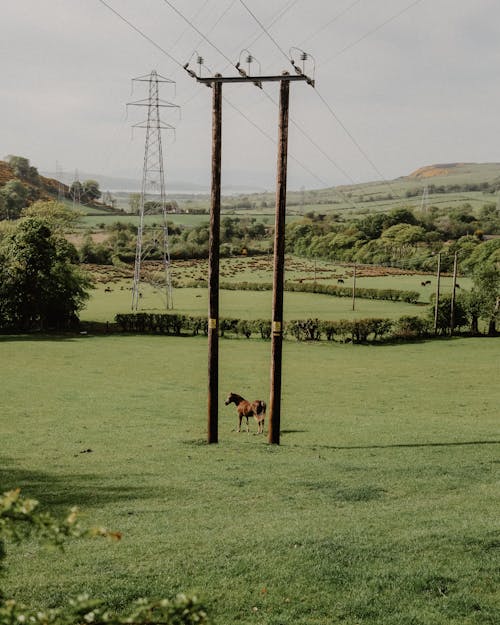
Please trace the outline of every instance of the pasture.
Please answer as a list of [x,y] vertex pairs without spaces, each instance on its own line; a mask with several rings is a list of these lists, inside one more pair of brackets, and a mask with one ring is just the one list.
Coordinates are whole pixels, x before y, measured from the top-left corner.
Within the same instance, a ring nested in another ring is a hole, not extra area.
[[[431,295],[435,290],[435,276],[413,274],[382,268],[358,268],[357,286],[361,288],[411,290],[420,292],[420,306],[397,302],[357,299],[354,312],[351,299],[305,293],[285,292],[285,315],[287,319],[315,317],[328,320],[370,317],[384,317],[395,319],[403,315],[425,315]],[[116,314],[131,312],[132,266],[128,270],[129,278],[125,278],[127,271],[104,267],[94,267],[96,279],[96,288],[81,315],[83,321],[113,321]],[[207,288],[184,288],[191,283],[207,280],[207,260],[191,260],[172,262],[172,280],[182,288],[173,288],[174,311],[182,314],[205,315],[207,310]],[[287,257],[286,281],[337,285],[337,280],[342,279],[344,286],[353,287],[353,267],[329,262]],[[270,317],[272,296],[270,291],[229,291],[221,290],[221,316],[249,319]],[[221,282],[233,282],[272,283],[272,256],[221,258],[220,275]],[[159,291],[144,283],[141,310],[145,312],[156,312],[164,310],[164,299]],[[441,278],[441,293],[450,293],[452,280],[449,275]],[[460,277],[461,289],[469,289],[472,280]],[[421,282],[431,279],[431,284],[423,287]]]
[[498,413],[500,403],[498,339],[459,339],[387,346],[355,346],[285,342],[281,447],[270,447],[264,437],[235,432],[235,406],[224,407],[225,394],[235,390],[249,399],[268,398],[269,343],[258,341],[221,341],[219,446],[206,446],[206,338],[132,337],[5,337],[0,337],[2,393],[0,419],[2,443],[1,483],[3,490],[17,486],[58,514],[77,504],[87,525],[102,525],[124,532],[119,544],[79,540],[69,544],[63,554],[28,543],[8,549],[6,593],[30,604],[56,605],[85,590],[119,608],[139,596],[171,595],[179,591],[196,592],[203,596],[215,624],[310,625],[495,625],[500,617],[498,484],[500,438]]

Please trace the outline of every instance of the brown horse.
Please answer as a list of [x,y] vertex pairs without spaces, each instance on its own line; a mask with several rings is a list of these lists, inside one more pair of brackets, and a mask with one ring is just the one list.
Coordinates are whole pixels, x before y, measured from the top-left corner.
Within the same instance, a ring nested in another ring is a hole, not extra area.
[[241,425],[243,417],[246,417],[247,427],[247,433],[249,430],[248,418],[252,416],[256,419],[258,426],[257,434],[263,433],[266,410],[266,403],[261,400],[256,400],[252,402],[249,402],[239,395],[234,393],[230,393],[225,402],[226,406],[233,402],[237,409],[239,422],[237,431],[241,432]]

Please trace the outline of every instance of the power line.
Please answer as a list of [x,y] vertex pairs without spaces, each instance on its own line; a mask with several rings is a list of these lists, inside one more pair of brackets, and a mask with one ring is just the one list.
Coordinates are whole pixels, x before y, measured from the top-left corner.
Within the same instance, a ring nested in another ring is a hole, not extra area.
[[117,11],[104,0],[97,0],[105,6],[121,20],[127,24],[131,28],[169,58],[176,64],[181,68],[183,68],[183,64],[171,55],[168,51],[163,48],[130,21]]
[[402,198],[393,188],[382,173],[380,171],[376,165],[342,121],[321,93],[316,88],[315,90],[317,95],[327,108],[331,114],[347,135],[356,147],[380,178],[397,197]]
[[[98,0],[111,11],[121,20],[136,32],[178,65],[184,70],[184,65],[176,59],[168,52],[126,18],[113,8],[104,0]],[[275,139],[273,138],[254,122],[250,118],[234,105],[225,97],[224,101],[262,134],[276,145]],[[313,172],[305,165],[300,161],[290,154],[290,158],[296,162],[302,168],[319,182],[326,187],[330,186],[327,182],[322,179]],[[208,41],[205,35],[203,35],[203,39]]]
[[311,34],[299,43],[298,46],[302,46],[306,42],[314,38],[321,32],[328,27],[353,8],[357,4],[362,0],[354,0],[351,4],[344,9],[338,13],[331,19],[323,25],[317,30]]
[[[191,18],[192,21],[196,20],[210,1],[211,0],[205,0],[203,4],[198,10],[194,12]],[[188,25],[185,28],[170,47],[170,50],[174,49],[189,29]]]
[[231,60],[226,54],[222,51],[211,41],[186,17],[168,0],[163,0],[163,2],[169,6],[177,15],[194,29],[202,38],[205,41],[230,63],[233,64]]
[[244,1],[244,0],[239,1],[246,10],[253,18],[282,54],[289,63],[290,57],[281,47],[275,39],[269,32],[260,20],[255,15]]
[[326,64],[330,62],[348,50],[352,48],[367,38],[381,29],[385,26],[399,17],[408,11],[415,6],[424,0],[416,0],[410,4],[400,11],[390,17],[383,22],[372,29],[368,31],[358,39],[350,44],[346,46],[339,51],[334,55],[322,63],[322,65]]
[[[396,196],[402,199],[400,195],[396,192],[377,167],[373,161],[355,138],[330,105],[317,89],[315,89],[318,96],[325,106],[353,143],[381,179]],[[280,51],[281,53],[285,55],[288,61],[290,61],[290,59],[275,40],[265,28],[252,11],[250,11],[244,1],[245,0],[240,0],[241,3],[260,26]],[[412,4],[415,4],[423,0],[418,0]],[[292,119],[292,123],[297,125]],[[405,9],[408,10],[410,6]],[[321,150],[323,154],[325,152]]]

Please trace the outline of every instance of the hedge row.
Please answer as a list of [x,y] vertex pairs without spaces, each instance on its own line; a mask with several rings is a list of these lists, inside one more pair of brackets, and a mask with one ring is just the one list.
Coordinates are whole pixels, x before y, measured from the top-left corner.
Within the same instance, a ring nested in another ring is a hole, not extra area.
[[[356,297],[362,299],[398,301],[414,304],[418,302],[419,298],[418,291],[390,289],[360,288],[356,288]],[[331,285],[306,282],[285,282],[285,289],[286,291],[322,294],[339,297],[352,297],[352,287],[347,286]],[[238,282],[220,282],[220,289],[229,290],[240,290],[263,291],[272,290],[272,283],[258,283],[243,281]],[[199,281],[191,281],[185,284],[186,287],[197,288],[206,287],[208,283],[204,280]]]
[[[406,340],[430,336],[432,329],[428,320],[415,316],[404,316],[397,320],[382,318],[328,321],[315,319],[294,320],[284,323],[284,336],[291,336],[300,341],[317,341],[322,340],[361,343],[397,339]],[[116,314],[115,321],[122,332],[172,335],[174,336],[208,334],[208,321],[206,317],[183,315],[168,313],[154,314],[144,313]],[[249,320],[222,318],[219,322],[220,336],[231,335],[249,338],[253,335],[259,336],[263,339],[269,339],[271,335],[271,322],[267,320]]]

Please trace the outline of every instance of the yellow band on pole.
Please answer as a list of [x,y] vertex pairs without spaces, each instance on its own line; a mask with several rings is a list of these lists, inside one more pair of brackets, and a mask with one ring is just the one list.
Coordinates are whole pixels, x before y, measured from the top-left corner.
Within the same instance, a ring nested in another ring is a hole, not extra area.
[[208,323],[208,327],[211,329],[216,329],[217,327],[217,319],[213,318],[209,318]]

